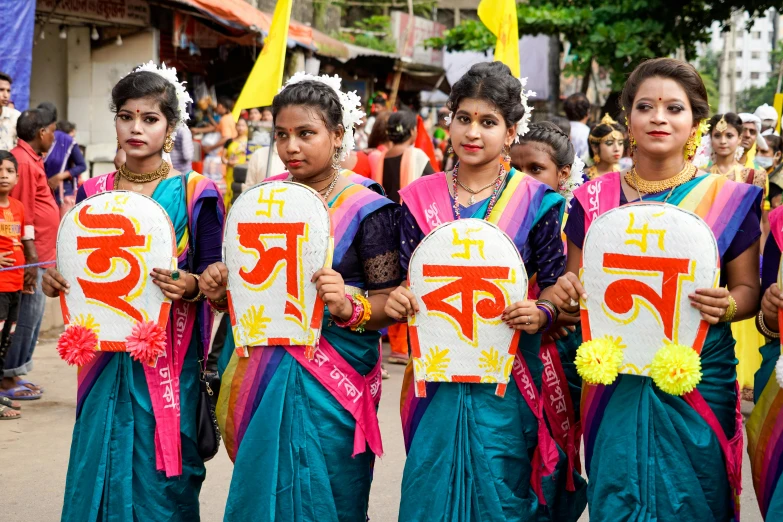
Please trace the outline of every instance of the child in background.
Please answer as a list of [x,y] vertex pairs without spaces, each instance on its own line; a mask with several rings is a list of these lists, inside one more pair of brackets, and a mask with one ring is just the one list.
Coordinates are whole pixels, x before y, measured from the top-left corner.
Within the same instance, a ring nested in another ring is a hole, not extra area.
[[[18,181],[17,173],[18,165],[16,160],[10,152],[2,150],[0,154],[0,267],[5,268],[25,265],[22,234],[24,223],[24,210],[21,202],[8,196]],[[16,325],[20,295],[24,285],[24,268],[0,271],[0,368],[4,368],[5,356],[10,345]],[[18,405],[9,399],[14,398],[23,400],[40,398],[40,395],[14,397],[13,390],[1,390],[0,396],[3,400],[0,404],[0,420],[18,419],[21,415]]]

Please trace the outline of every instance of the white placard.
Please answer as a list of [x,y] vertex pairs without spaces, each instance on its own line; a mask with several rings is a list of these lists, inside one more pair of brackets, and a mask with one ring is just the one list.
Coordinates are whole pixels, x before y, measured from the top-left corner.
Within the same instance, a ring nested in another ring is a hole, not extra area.
[[330,217],[323,199],[313,190],[303,185],[285,181],[275,181],[256,185],[239,196],[229,211],[225,225],[223,257],[229,273],[228,280],[229,303],[236,347],[240,355],[247,355],[247,347],[278,345],[315,346],[320,334],[323,305],[317,297],[316,285],[310,281],[317,270],[330,265],[331,247]]
[[501,321],[502,312],[511,304],[526,299],[528,282],[523,262],[512,240],[494,224],[478,219],[463,219],[439,226],[424,238],[412,255],[409,266],[409,282],[411,291],[417,296],[420,312],[409,321],[417,396],[425,396],[424,382],[474,382],[497,383],[497,394],[503,396],[511,372],[519,334]]

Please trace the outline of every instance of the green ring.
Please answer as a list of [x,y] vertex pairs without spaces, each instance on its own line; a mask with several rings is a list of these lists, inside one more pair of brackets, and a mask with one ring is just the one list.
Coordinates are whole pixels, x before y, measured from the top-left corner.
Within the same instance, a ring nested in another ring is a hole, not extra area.
[[175,281],[179,280],[180,276],[180,272],[177,270],[175,270],[170,273],[171,280]]

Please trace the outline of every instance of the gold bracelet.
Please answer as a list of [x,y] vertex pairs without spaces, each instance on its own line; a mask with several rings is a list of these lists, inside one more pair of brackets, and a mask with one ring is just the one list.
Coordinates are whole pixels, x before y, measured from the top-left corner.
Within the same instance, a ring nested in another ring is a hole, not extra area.
[[768,328],[768,327],[765,323],[763,310],[760,310],[756,318],[756,322],[757,328],[764,336],[770,339],[779,339],[781,336],[779,332],[774,332]]
[[192,298],[185,298],[184,295],[181,299],[186,302],[193,303],[199,302],[206,298],[200,289],[199,284],[199,274],[189,273],[189,275],[193,276],[196,281],[196,285],[198,292],[196,296]]
[[729,323],[733,321],[737,311],[737,305],[735,300],[731,294],[729,294],[728,297],[729,302],[729,306],[724,314],[720,317],[720,322],[729,322]]

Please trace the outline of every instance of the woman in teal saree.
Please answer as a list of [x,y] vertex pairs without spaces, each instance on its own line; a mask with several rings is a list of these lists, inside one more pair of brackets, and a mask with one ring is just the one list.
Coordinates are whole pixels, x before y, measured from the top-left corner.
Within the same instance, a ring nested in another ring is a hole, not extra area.
[[[199,491],[205,476],[204,462],[198,451],[196,432],[196,407],[198,402],[200,362],[210,339],[212,315],[198,290],[196,275],[220,257],[223,204],[214,183],[194,172],[182,173],[172,171],[161,157],[166,142],[181,118],[178,88],[157,72],[146,70],[129,74],[114,87],[112,94],[118,141],[127,154],[127,162],[120,171],[91,179],[78,189],[77,203],[94,194],[117,189],[139,192],[157,201],[168,214],[176,233],[179,275],[176,279],[170,269],[153,268],[152,280],[173,303],[167,334],[167,361],[176,361],[173,371],[174,390],[179,389],[179,397],[171,398],[179,409],[179,419],[167,417],[151,398],[149,388],[156,373],[124,352],[96,352],[92,360],[79,368],[76,417],[67,476],[62,521],[74,522],[155,520],[190,521],[199,520]],[[44,292],[51,297],[67,291],[68,284],[55,269],[49,269],[44,277]],[[184,331],[174,330],[176,313],[186,317]]]

